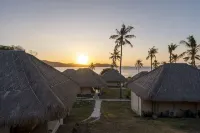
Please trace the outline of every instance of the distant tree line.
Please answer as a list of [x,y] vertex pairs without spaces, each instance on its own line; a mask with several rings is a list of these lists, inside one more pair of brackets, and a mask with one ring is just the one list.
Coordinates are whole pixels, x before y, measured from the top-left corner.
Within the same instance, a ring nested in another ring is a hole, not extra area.
[[[21,46],[18,45],[14,46],[16,45],[8,46],[4,45],[0,45],[0,50],[12,50],[21,51],[25,51],[25,49]],[[26,53],[28,53],[34,56],[37,56],[38,53],[36,51],[30,50]]]

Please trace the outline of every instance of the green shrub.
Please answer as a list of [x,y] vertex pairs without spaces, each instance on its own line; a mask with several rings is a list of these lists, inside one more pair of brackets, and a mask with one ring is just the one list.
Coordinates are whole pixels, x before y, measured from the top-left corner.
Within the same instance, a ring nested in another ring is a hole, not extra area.
[[126,96],[127,99],[130,99],[131,97],[131,89],[128,89],[125,96]]

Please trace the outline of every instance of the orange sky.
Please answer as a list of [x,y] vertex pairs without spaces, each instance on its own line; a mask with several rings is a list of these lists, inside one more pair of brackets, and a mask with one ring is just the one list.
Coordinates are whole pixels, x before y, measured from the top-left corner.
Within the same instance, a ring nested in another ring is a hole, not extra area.
[[[200,31],[198,27],[200,22],[199,15],[200,8],[199,7],[200,2],[198,1],[192,0],[192,2],[186,0],[180,3],[180,0],[166,1],[150,0],[96,0],[62,0],[58,1],[54,0],[41,0],[43,1],[35,0],[28,1],[24,0],[14,1],[4,0],[6,1],[0,1],[0,44],[5,45],[20,45],[27,50],[33,50],[38,52],[37,57],[42,60],[57,61],[67,63],[76,63],[78,53],[79,54],[87,54],[89,57],[89,62],[100,63],[111,63],[111,60],[109,60],[110,52],[113,52],[114,45],[114,41],[109,39],[110,35],[115,34],[115,28],[119,29],[123,23],[127,25],[132,25],[135,29],[130,33],[136,35],[136,38],[132,39],[131,41],[134,46],[133,49],[126,45],[123,49],[123,65],[130,66],[134,66],[136,59],[142,59],[145,66],[149,66],[150,62],[146,60],[148,49],[154,46],[158,49],[157,60],[161,62],[170,60],[167,48],[169,44],[174,43],[179,44],[180,40],[185,40],[190,35],[194,35],[199,45],[200,41]],[[187,49],[183,46],[179,46],[175,53],[180,54]]]

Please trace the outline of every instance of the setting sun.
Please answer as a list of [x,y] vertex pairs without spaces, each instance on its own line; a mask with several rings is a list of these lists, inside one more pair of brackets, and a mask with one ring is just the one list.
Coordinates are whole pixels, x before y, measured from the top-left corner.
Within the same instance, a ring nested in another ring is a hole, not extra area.
[[88,64],[88,56],[84,55],[79,55],[77,58],[77,63],[80,64]]

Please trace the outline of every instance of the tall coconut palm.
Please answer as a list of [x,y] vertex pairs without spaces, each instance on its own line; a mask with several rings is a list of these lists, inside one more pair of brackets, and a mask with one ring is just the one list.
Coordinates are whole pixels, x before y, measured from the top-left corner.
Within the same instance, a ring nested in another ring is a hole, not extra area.
[[196,67],[196,61],[194,60],[200,60],[200,55],[198,55],[198,53],[200,49],[200,43],[198,46],[196,42],[196,41],[193,36],[190,36],[187,38],[188,42],[183,40],[179,42],[181,43],[179,44],[183,44],[188,48],[186,52],[185,50],[184,54],[183,52],[182,55],[186,55],[187,56],[183,58],[186,62],[190,60],[189,64],[191,64],[191,65]]
[[118,66],[117,65],[117,61],[119,61],[121,57],[120,55],[120,51],[119,51],[116,49],[114,49],[113,53],[109,53],[112,55],[108,58],[112,59],[112,64],[111,65],[114,69],[114,67],[117,68]]
[[158,49],[157,48],[156,49],[154,45],[153,47],[149,49],[148,54],[148,56],[146,58],[147,61],[150,57],[151,63],[151,71],[152,69],[152,65],[153,61],[152,63],[154,57],[155,59],[156,57],[155,53],[156,55],[158,53]]
[[[122,59],[122,55],[123,51],[122,48],[123,46],[128,44],[128,46],[129,44],[132,48],[133,46],[129,40],[127,40],[133,38],[136,36],[132,34],[132,35],[127,34],[134,28],[131,26],[125,26],[123,23],[122,26],[120,30],[116,29],[116,33],[118,34],[112,35],[111,34],[110,39],[114,39],[116,44],[116,46],[114,47],[118,48],[120,47],[121,48],[120,53],[121,51],[120,66],[120,75],[121,73]],[[120,98],[122,98],[122,87],[120,87]]]
[[143,66],[142,60],[138,59],[139,60],[136,60],[135,66],[138,71],[139,74],[140,67],[141,69]]
[[95,64],[94,66],[93,61],[89,66],[89,67],[91,70],[95,70]]
[[169,62],[172,63],[172,56],[173,52],[178,46],[178,45],[171,43],[172,44],[168,45],[168,51],[170,55],[169,58],[170,59]]
[[160,64],[157,60],[153,60],[155,61],[152,63],[152,65],[154,69],[157,68]]

